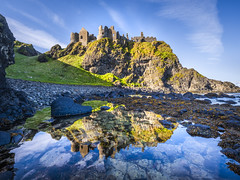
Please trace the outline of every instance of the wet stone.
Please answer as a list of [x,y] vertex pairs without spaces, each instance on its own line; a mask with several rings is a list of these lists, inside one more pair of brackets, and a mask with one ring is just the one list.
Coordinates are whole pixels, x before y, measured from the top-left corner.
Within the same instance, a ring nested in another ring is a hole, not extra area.
[[0,131],[0,146],[5,145],[10,143],[11,137],[10,133],[4,131]]
[[192,136],[199,136],[207,138],[215,138],[219,136],[219,133],[214,131],[210,128],[210,126],[199,124],[194,124],[196,125],[192,125],[188,126],[186,131]]

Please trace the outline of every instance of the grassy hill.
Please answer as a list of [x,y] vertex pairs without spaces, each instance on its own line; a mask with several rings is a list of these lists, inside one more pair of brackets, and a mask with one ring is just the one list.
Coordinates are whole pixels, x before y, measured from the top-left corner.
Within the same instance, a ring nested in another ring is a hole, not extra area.
[[[108,82],[101,78],[105,77],[98,77],[91,73],[81,68],[81,66],[76,64],[75,67],[73,66],[57,60],[49,59],[49,61],[45,63],[41,63],[37,61],[37,56],[30,57],[26,56],[20,54],[15,51],[15,64],[10,66],[6,69],[7,77],[10,78],[27,80],[34,81],[53,83],[61,84],[84,85],[93,85],[112,86],[112,83]],[[80,62],[82,57],[76,56],[70,58],[75,60],[73,62]]]

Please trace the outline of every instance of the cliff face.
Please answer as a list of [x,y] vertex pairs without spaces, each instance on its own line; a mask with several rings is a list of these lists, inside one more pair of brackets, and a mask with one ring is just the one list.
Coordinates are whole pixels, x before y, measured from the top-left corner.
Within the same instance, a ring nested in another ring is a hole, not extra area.
[[5,18],[0,14],[0,89],[3,89],[7,87],[7,85],[5,77],[6,73],[5,70],[9,65],[14,64],[14,49],[13,51],[14,41],[15,39],[12,33],[9,29],[8,25]]
[[33,104],[28,100],[24,92],[16,91],[10,88],[6,81],[5,75],[6,75],[5,69],[10,65],[15,63],[14,60],[14,50],[13,48],[15,39],[12,33],[9,28],[5,18],[0,14],[0,130],[7,129],[11,128],[12,124],[13,124],[17,121],[33,115],[34,111],[33,107],[32,109]]
[[127,42],[123,45],[117,42],[113,42],[108,38],[105,38],[89,43],[87,47],[83,46],[78,42],[69,44],[67,48],[63,49],[58,45],[53,46],[51,50],[47,52],[48,56],[56,59],[66,55],[77,55],[83,57],[82,67],[86,70],[92,73],[103,75],[109,73],[111,73],[121,79],[121,84],[129,84],[137,86],[146,87],[155,90],[160,90],[178,92],[184,92],[188,91],[197,92],[208,92],[212,91],[221,92],[240,92],[240,88],[229,82],[223,82],[210,79],[198,73],[196,70],[192,69],[183,68],[177,57],[173,52],[170,46],[163,41],[145,42]]
[[180,92],[189,91],[197,92],[202,91],[212,91],[235,92],[240,91],[240,89],[230,82],[223,82],[210,79],[198,73],[196,70],[192,69],[183,68],[177,57],[172,51],[169,45],[162,41],[146,42],[136,43],[130,42],[123,46],[119,44],[112,42],[109,39],[105,38],[89,44],[83,60],[82,67],[87,70],[93,73],[100,74],[112,73],[118,77],[123,78],[128,83],[134,83],[134,84],[150,88],[156,90],[160,90]]

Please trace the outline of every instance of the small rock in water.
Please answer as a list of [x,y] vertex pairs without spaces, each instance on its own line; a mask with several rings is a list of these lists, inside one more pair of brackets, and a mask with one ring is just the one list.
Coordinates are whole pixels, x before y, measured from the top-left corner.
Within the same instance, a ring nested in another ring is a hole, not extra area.
[[196,125],[192,125],[188,126],[187,130],[186,130],[188,133],[189,134],[192,136],[199,136],[209,138],[215,138],[219,136],[219,133],[214,131],[210,128],[210,126],[199,124],[194,124]]
[[166,128],[174,128],[174,126],[171,122],[164,120],[160,120],[159,122]]
[[101,109],[101,111],[105,110],[109,110],[111,108],[108,106],[102,106]]
[[208,94],[203,95],[209,98],[218,98],[218,94],[214,93],[206,93]]
[[0,146],[5,145],[10,143],[11,137],[10,133],[4,131],[0,131]]

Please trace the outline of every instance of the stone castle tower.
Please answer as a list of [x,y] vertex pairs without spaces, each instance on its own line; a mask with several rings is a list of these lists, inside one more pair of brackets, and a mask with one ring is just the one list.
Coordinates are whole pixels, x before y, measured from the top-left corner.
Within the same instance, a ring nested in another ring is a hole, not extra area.
[[89,35],[89,32],[84,28],[82,28],[79,33],[73,33],[72,31],[71,35],[70,42],[71,43],[81,42],[82,44],[82,45],[86,46],[88,43],[89,42],[96,40],[96,38],[93,34]]
[[[88,42],[90,42],[96,40],[96,39],[99,40],[103,38],[109,38],[113,41],[117,41],[121,43],[121,44],[125,44],[126,42],[130,41],[128,37],[128,33],[127,33],[125,38],[124,34],[121,36],[118,31],[117,32],[114,28],[114,26],[111,26],[109,29],[106,25],[103,29],[103,27],[104,26],[100,25],[98,31],[99,31],[98,34],[97,38],[92,34],[89,35],[89,32],[84,28],[81,29],[79,33],[73,33],[72,31],[71,36],[70,43],[82,42],[82,45],[87,46]],[[157,37],[145,37],[143,34],[143,32],[141,32],[141,36],[132,37],[131,40],[131,41],[138,42],[150,42],[158,40],[155,38]]]

